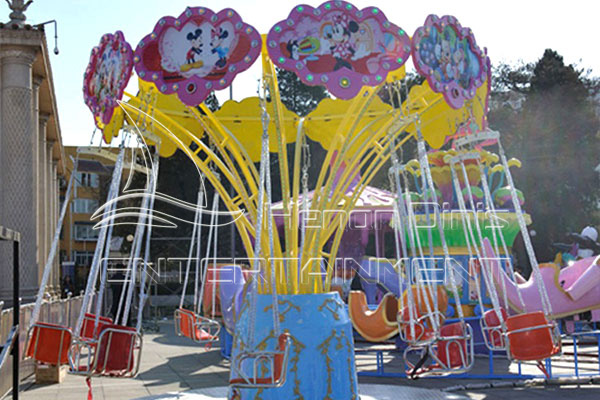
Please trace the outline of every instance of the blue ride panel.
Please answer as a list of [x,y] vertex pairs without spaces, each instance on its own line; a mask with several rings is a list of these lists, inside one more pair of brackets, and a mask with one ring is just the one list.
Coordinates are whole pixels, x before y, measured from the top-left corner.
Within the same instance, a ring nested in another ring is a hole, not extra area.
[[[287,376],[284,384],[280,388],[254,389],[239,389],[242,399],[255,399],[272,400],[302,398],[307,399],[358,399],[358,387],[355,363],[352,325],[345,306],[336,291],[328,294],[279,295],[280,329],[291,334],[291,344],[287,369]],[[249,324],[251,314],[249,310],[249,296],[245,297],[236,325],[232,353],[232,363],[241,351],[255,351],[255,344],[260,349],[267,351],[275,350],[277,340],[273,329],[272,299],[271,295],[258,295],[255,319],[254,343],[249,342]],[[244,372],[251,376],[250,363],[243,365]],[[231,379],[237,378],[232,367]],[[271,374],[265,371],[263,377]]]

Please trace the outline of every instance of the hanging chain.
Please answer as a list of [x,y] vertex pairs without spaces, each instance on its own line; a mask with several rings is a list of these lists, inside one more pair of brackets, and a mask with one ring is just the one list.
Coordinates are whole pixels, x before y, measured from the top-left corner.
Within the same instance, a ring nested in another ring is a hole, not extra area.
[[523,215],[523,213],[516,191],[504,150],[499,139],[498,140],[499,155],[505,170],[505,174],[511,195],[511,197],[517,216],[518,223],[521,231],[522,236],[537,283],[538,289],[542,304],[543,310],[546,315],[552,315],[552,307],[540,270],[535,253]]
[[[434,204],[439,204],[429,165],[429,162],[425,148],[425,142],[420,128],[420,117],[417,121],[417,133],[419,157],[420,157],[419,163],[425,176],[425,180],[430,192]],[[436,226],[437,226],[442,246],[444,258],[444,264],[449,263],[450,257],[442,220],[439,212],[434,212]],[[458,315],[461,320],[464,320],[464,313],[463,313],[461,301],[454,275],[454,270],[452,267],[448,268],[451,289],[455,298],[456,306]],[[437,291],[434,292],[437,296]]]
[[309,207],[309,201],[308,197],[309,189],[308,183],[309,179],[309,174],[308,172],[311,165],[311,158],[310,147],[304,134],[302,137],[302,145],[303,163],[301,180],[302,188],[302,201],[301,224],[301,238],[299,258],[299,262],[302,262],[303,252],[305,243],[306,229],[306,220],[308,219]]
[[269,141],[268,132],[268,125],[270,121],[269,115],[266,108],[266,103],[263,99],[261,103],[262,113],[263,135],[267,135],[266,144],[267,142],[265,181],[267,196],[266,202],[267,212],[267,229],[269,244],[269,250],[270,280],[272,300],[273,321],[275,337],[278,337],[280,333],[279,313],[279,309],[277,287],[277,280],[275,268],[274,253],[274,236],[272,210],[272,187],[270,167],[270,154],[268,145]]

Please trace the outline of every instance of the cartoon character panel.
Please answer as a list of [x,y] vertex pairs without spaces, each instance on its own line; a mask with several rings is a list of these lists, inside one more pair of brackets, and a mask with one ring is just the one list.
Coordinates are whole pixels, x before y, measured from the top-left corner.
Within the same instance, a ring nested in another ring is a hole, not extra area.
[[225,9],[217,13],[203,7],[188,8],[177,18],[167,16],[160,19],[152,32],[141,41],[136,49],[134,60],[136,71],[141,79],[155,83],[158,89],[165,94],[176,93],[182,102],[191,106],[201,104],[212,90],[220,90],[229,86],[237,74],[249,68],[259,55],[261,47],[261,38],[257,30],[242,21],[240,16],[233,9]]
[[343,1],[329,1],[316,8],[306,5],[296,6],[286,20],[281,21],[272,27],[267,37],[267,44],[269,55],[275,64],[282,68],[293,71],[308,85],[325,85],[328,90],[338,98],[348,99],[356,95],[363,85],[375,86],[383,82],[389,72],[400,68],[406,61],[410,53],[410,39],[403,30],[389,21],[380,9],[371,7],[360,10],[351,4]]
[[122,32],[118,31],[113,34],[107,34],[103,35],[98,46],[93,48],[87,68],[84,74],[84,100],[94,115],[94,119],[97,126],[108,124],[113,116],[114,110],[118,105],[117,101],[121,99],[130,78],[133,66],[133,52],[130,45],[126,41]]
[[469,28],[463,28],[454,16],[446,16],[439,18],[435,15],[429,15],[424,26],[418,28],[413,36],[413,43],[412,54],[415,67],[420,74],[426,77],[433,90],[444,95],[445,99],[451,107],[457,109],[462,107],[465,100],[472,99],[475,95],[476,89],[484,83],[487,75],[488,65],[485,52],[479,49],[472,32]]

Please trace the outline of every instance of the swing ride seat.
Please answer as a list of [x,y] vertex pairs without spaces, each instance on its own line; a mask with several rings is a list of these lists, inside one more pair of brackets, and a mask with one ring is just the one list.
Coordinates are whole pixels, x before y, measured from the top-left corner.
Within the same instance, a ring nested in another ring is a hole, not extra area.
[[[89,377],[96,376],[122,378],[133,378],[138,374],[142,347],[142,338],[135,328],[113,324],[105,324],[102,329],[96,342],[80,341],[73,346],[69,355],[69,361],[71,365],[71,373]],[[87,357],[81,357],[85,350],[87,350]]]
[[200,316],[189,310],[182,308],[178,308],[175,312],[174,318],[175,320],[175,329],[177,335],[186,337],[198,343],[210,343],[219,340],[220,324],[214,320]]
[[36,362],[53,365],[60,365],[68,363],[68,351],[72,342],[72,333],[70,329],[60,325],[49,323],[37,322],[29,329],[27,337],[27,348],[25,353],[25,357],[34,359]]
[[[289,333],[282,333],[278,339],[278,350],[270,352],[268,351],[244,352],[240,353],[232,363],[232,366],[240,377],[231,379],[230,378],[229,385],[234,388],[273,388],[282,386],[285,382],[291,341]],[[252,376],[247,376],[242,369],[242,364],[246,361],[252,361]],[[271,372],[271,376],[259,377],[261,366],[266,366],[267,370]]]
[[[472,368],[474,361],[474,352],[473,333],[470,325],[461,321],[442,326],[440,332],[439,339],[428,344],[420,346],[411,346],[407,347],[404,353],[404,357],[406,364],[409,368],[407,374],[411,378],[415,378],[436,375],[440,376],[444,375],[465,373]],[[410,351],[421,350],[421,359],[414,365],[409,361],[407,357]],[[430,356],[432,361],[429,365],[425,365]]]
[[556,330],[556,326],[553,322],[549,322],[543,312],[538,311],[527,313],[508,317],[506,321],[509,355],[512,359],[520,361],[540,361],[560,353],[561,349],[560,337]]
[[371,311],[367,303],[365,292],[356,290],[357,291],[351,291],[349,295],[348,306],[350,317],[355,330],[360,333],[362,337],[371,342],[382,342],[396,335],[399,326],[394,321],[398,308],[398,301],[394,295],[390,293],[385,295],[379,304],[376,310]]
[[[505,350],[506,346],[506,342],[504,333],[500,319],[496,310],[492,309],[485,311],[480,319],[480,325],[485,343],[489,350],[495,351],[498,350]],[[508,320],[508,315],[505,309],[501,307],[500,312],[503,321]]]
[[397,322],[398,322],[400,338],[405,342],[411,345],[423,345],[432,342],[435,338],[435,333],[430,324],[431,318],[437,318],[440,325],[443,325],[445,318],[441,312],[434,312],[422,316],[418,314],[416,310],[413,314],[416,318],[414,322],[414,336],[412,332],[410,318],[410,313],[408,307],[404,307],[397,315]]
[[96,315],[91,313],[85,313],[81,330],[81,339],[95,341],[104,326],[108,325],[113,324],[113,320],[109,317],[99,316],[98,319],[98,324],[95,330],[94,328],[96,321]]

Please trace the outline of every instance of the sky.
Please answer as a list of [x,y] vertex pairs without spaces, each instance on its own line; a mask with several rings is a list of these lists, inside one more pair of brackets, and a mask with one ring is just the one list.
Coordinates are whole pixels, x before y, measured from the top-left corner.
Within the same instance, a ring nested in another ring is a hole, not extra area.
[[[149,33],[160,18],[167,15],[178,16],[189,6],[205,6],[216,12],[224,8],[234,8],[245,21],[265,34],[277,22],[287,17],[296,4],[320,5],[323,1],[277,0],[207,0],[203,1],[159,0],[34,0],[27,12],[27,23],[34,24],[54,19],[58,21],[58,38],[59,56],[52,53],[54,31],[50,24],[46,28],[61,128],[64,145],[88,145],[94,129],[92,114],[84,104],[82,95],[83,75],[88,62],[91,49],[96,46],[103,34],[121,30],[134,49],[142,38]],[[441,0],[399,1],[353,0],[353,4],[359,8],[378,6],[392,22],[411,33],[423,24],[428,14],[455,15],[463,26],[472,28],[479,47],[487,47],[492,63],[504,62],[515,63],[520,61],[531,62],[539,59],[546,48],[552,48],[562,55],[567,64],[574,63],[581,67],[593,69],[593,75],[600,76],[600,50],[597,18],[600,13],[600,1],[593,0],[580,2],[515,0],[489,1]],[[247,71],[238,75],[233,84],[233,97],[237,100],[256,95],[261,69],[258,61]],[[229,98],[229,88],[216,93],[221,103]],[[8,21],[9,7],[2,1],[3,20]],[[135,93],[137,85],[133,78],[127,90]]]

